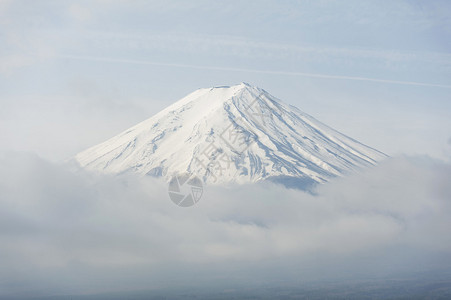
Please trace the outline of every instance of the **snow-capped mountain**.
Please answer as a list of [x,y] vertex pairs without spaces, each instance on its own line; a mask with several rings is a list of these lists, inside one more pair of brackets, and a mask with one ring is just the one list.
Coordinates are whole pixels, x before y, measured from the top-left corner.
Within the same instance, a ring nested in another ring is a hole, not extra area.
[[284,182],[305,185],[324,182],[331,178],[364,167],[374,165],[386,155],[338,132],[296,108],[284,103],[260,88],[242,83],[234,86],[222,86],[197,90],[148,119],[104,142],[76,155],[75,160],[84,168],[95,171],[111,173],[135,172],[143,175],[162,176],[168,179],[175,174],[186,172],[196,175],[207,183],[249,183],[267,179]]

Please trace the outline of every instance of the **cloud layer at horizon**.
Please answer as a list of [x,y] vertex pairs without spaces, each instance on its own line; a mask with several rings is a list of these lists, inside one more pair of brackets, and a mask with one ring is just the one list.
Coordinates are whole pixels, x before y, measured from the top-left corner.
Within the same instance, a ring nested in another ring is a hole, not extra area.
[[451,177],[451,165],[425,157],[400,157],[390,159],[362,174],[341,178],[319,187],[315,196],[268,183],[230,188],[206,186],[203,197],[197,205],[188,209],[175,206],[168,198],[166,183],[153,179],[110,177],[69,171],[66,167],[47,162],[33,155],[10,153],[0,157],[0,233],[1,295],[74,294],[154,287],[165,287],[169,284],[188,286],[207,284],[260,283],[270,282],[275,279],[289,282],[363,276],[390,276],[450,267],[442,260],[451,258],[451,189],[448,184]]

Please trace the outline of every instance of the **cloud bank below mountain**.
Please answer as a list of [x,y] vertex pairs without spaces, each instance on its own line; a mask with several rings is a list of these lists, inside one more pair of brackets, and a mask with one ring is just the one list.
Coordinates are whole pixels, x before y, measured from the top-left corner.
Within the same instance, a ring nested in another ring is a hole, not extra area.
[[202,286],[250,285],[278,281],[290,283],[338,278],[387,277],[403,274],[449,269],[445,262],[451,258],[451,206],[451,165],[425,157],[393,157],[361,174],[338,179],[319,187],[314,195],[268,183],[223,188],[206,185],[201,201],[192,208],[181,208],[174,205],[168,197],[166,183],[149,178],[114,177],[72,172],[65,166],[56,165],[29,154],[8,153],[0,155],[0,266],[0,297],[60,294],[84,294],[125,290]]

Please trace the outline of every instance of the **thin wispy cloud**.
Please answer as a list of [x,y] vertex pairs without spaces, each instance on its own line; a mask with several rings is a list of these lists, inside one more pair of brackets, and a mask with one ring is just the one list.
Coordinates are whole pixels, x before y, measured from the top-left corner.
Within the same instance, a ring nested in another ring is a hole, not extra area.
[[451,65],[451,54],[443,52],[421,51],[413,51],[373,48],[345,47],[333,47],[329,45],[303,45],[252,39],[244,36],[224,35],[208,35],[186,34],[181,35],[173,34],[148,34],[95,31],[85,31],[79,38],[85,42],[98,47],[110,48],[119,48],[133,50],[139,49],[144,50],[162,50],[184,53],[204,53],[230,56],[257,57],[278,59],[285,58],[317,61],[340,58],[345,59],[362,59],[393,62],[404,61]]
[[181,68],[187,68],[205,70],[225,71],[234,72],[239,72],[258,73],[265,74],[284,75],[308,77],[312,78],[331,79],[343,80],[366,81],[371,82],[393,84],[406,85],[430,87],[447,88],[451,88],[451,85],[447,85],[421,82],[392,80],[386,79],[352,76],[337,75],[313,73],[270,70],[264,70],[240,68],[208,66],[185,64],[181,64],[157,62],[144,60],[124,59],[101,57],[70,55],[56,55],[57,58],[75,60],[95,61],[99,62],[147,65],[161,66]]

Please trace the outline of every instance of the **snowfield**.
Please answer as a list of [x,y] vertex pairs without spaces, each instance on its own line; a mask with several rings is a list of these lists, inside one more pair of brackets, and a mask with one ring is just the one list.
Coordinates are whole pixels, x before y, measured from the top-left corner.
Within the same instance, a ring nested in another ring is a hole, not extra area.
[[300,186],[326,182],[331,178],[370,166],[385,158],[386,155],[355,140],[331,128],[293,106],[287,105],[264,90],[244,83],[238,85],[207,88],[197,90],[150,118],[106,141],[76,155],[75,160],[82,167],[92,171],[118,174],[132,172],[144,175],[163,177],[168,180],[175,174],[187,172],[194,174],[209,184],[245,183],[269,180]]

